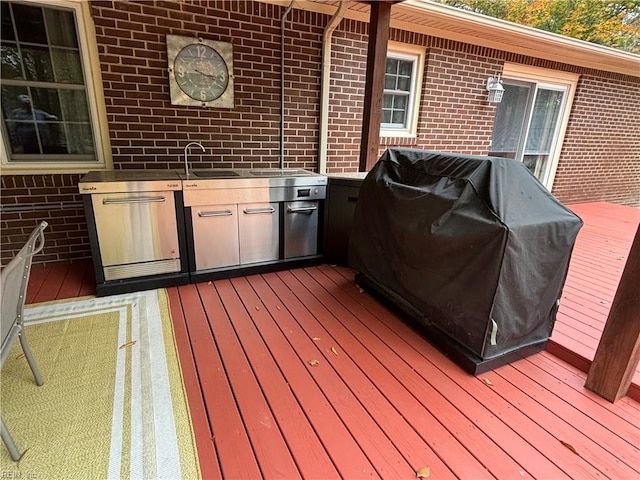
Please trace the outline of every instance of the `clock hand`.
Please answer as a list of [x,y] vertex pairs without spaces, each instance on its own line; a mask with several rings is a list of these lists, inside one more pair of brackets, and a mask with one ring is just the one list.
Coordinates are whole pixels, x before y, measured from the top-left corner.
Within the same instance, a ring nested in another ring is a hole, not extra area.
[[195,72],[207,77],[211,78],[215,78],[216,76],[217,75],[212,75],[208,74],[196,69]]

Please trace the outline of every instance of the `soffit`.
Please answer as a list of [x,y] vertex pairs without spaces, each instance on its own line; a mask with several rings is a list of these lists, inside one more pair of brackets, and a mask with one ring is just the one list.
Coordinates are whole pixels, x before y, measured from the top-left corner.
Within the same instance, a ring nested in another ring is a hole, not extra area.
[[[391,27],[438,37],[573,65],[640,77],[640,56],[611,48],[605,47],[489,17],[434,3],[427,0],[406,0],[402,2],[394,4],[391,10]],[[332,15],[337,8],[340,0],[294,0],[293,7]],[[369,5],[360,1],[349,1],[349,6],[345,17],[365,22],[369,21]],[[268,3],[290,5],[289,0],[259,0]]]

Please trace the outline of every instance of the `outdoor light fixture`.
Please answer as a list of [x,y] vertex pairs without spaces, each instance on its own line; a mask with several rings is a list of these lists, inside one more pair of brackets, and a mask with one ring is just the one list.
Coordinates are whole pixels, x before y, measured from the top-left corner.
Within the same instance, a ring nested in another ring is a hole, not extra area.
[[488,103],[501,103],[504,92],[504,88],[502,85],[500,74],[496,77],[488,77],[487,82],[486,88],[488,92],[487,99]]

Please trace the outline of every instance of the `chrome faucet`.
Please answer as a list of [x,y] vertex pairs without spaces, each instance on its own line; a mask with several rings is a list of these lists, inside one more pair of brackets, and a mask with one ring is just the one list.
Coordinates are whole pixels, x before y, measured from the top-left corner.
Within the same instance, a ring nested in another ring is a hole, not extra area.
[[201,143],[197,142],[190,142],[185,146],[184,150],[185,172],[186,176],[189,177],[188,158],[188,150],[190,146],[199,146],[204,153],[206,150],[205,148]]

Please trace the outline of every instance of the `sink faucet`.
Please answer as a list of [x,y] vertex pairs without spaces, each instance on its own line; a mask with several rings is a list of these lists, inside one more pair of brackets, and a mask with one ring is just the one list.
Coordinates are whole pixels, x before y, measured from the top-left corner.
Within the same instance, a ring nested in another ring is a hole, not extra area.
[[190,146],[198,146],[201,148],[202,152],[206,151],[204,146],[201,143],[197,142],[190,142],[185,146],[184,150],[185,172],[186,176],[189,177],[188,160],[188,150]]

